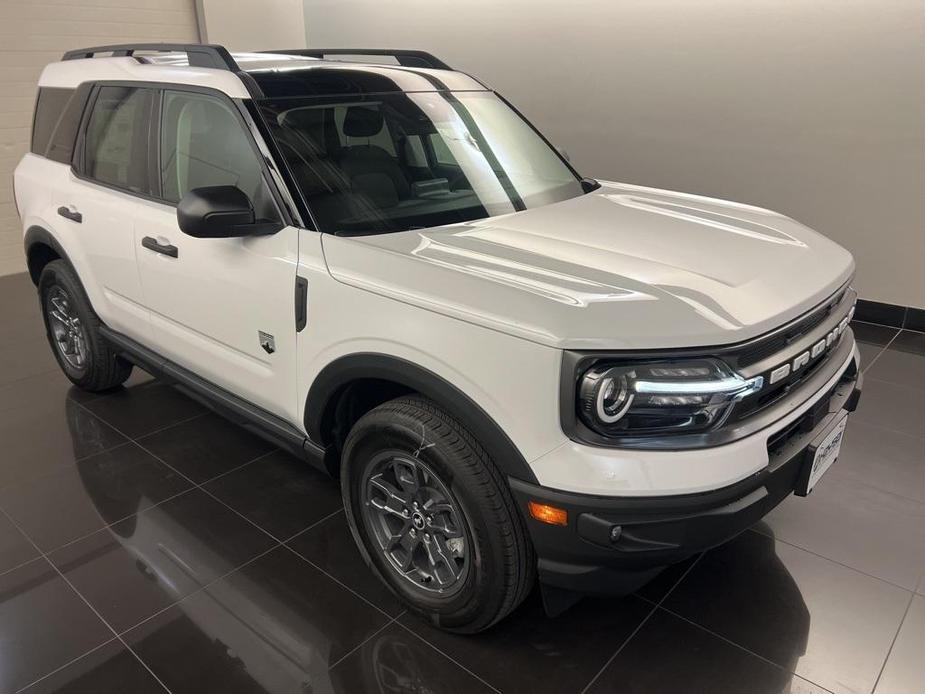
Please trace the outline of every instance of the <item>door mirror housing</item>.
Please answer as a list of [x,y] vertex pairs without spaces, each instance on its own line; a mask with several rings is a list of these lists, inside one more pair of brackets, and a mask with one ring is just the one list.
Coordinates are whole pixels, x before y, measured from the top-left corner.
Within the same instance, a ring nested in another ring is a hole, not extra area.
[[280,222],[256,219],[253,204],[245,193],[235,186],[224,185],[197,188],[190,190],[180,201],[177,206],[177,217],[179,228],[188,235],[199,238],[231,238],[274,234],[284,227]]

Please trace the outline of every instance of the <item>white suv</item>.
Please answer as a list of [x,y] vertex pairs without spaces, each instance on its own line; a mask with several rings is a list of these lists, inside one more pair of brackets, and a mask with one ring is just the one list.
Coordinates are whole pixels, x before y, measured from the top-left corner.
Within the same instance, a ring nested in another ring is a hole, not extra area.
[[[847,416],[860,399],[858,354],[849,325],[855,300],[851,254],[793,220],[766,210],[709,198],[583,178],[512,106],[485,85],[420,51],[304,50],[232,55],[220,46],[155,44],[84,48],[45,68],[40,79],[31,150],[16,168],[15,189],[31,276],[37,285],[52,347],[64,372],[79,387],[97,391],[120,385],[136,363],[340,479],[351,530],[366,562],[408,607],[448,631],[473,632],[489,627],[519,604],[539,577],[548,611],[563,610],[577,594],[631,592],[668,565],[734,537],[792,492],[805,496],[836,457]],[[372,56],[366,63],[339,61],[337,55]]]

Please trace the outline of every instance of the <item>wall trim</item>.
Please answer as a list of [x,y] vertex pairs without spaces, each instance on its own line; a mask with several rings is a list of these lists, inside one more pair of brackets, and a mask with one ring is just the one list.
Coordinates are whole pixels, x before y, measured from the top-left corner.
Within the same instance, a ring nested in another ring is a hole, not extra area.
[[925,332],[925,309],[911,307],[862,299],[858,299],[854,320],[921,332]]

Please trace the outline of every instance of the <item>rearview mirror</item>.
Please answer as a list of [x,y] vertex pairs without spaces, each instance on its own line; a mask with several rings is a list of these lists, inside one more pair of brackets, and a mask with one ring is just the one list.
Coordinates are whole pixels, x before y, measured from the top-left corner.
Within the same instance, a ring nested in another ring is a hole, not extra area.
[[199,238],[230,238],[273,234],[283,228],[282,223],[266,220],[257,220],[252,202],[245,193],[235,186],[225,185],[195,188],[189,191],[180,201],[177,206],[177,217],[179,228],[188,235]]

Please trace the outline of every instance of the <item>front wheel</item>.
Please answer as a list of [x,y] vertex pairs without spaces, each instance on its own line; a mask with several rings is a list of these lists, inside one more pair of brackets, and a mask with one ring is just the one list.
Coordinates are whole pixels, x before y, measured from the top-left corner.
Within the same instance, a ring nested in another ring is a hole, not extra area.
[[484,449],[462,425],[429,400],[412,395],[387,402],[364,415],[351,430],[345,443],[341,473],[344,499],[351,530],[368,564],[408,608],[442,629],[466,633],[480,632],[504,617],[526,597],[535,579],[535,558],[525,528],[506,483]]

